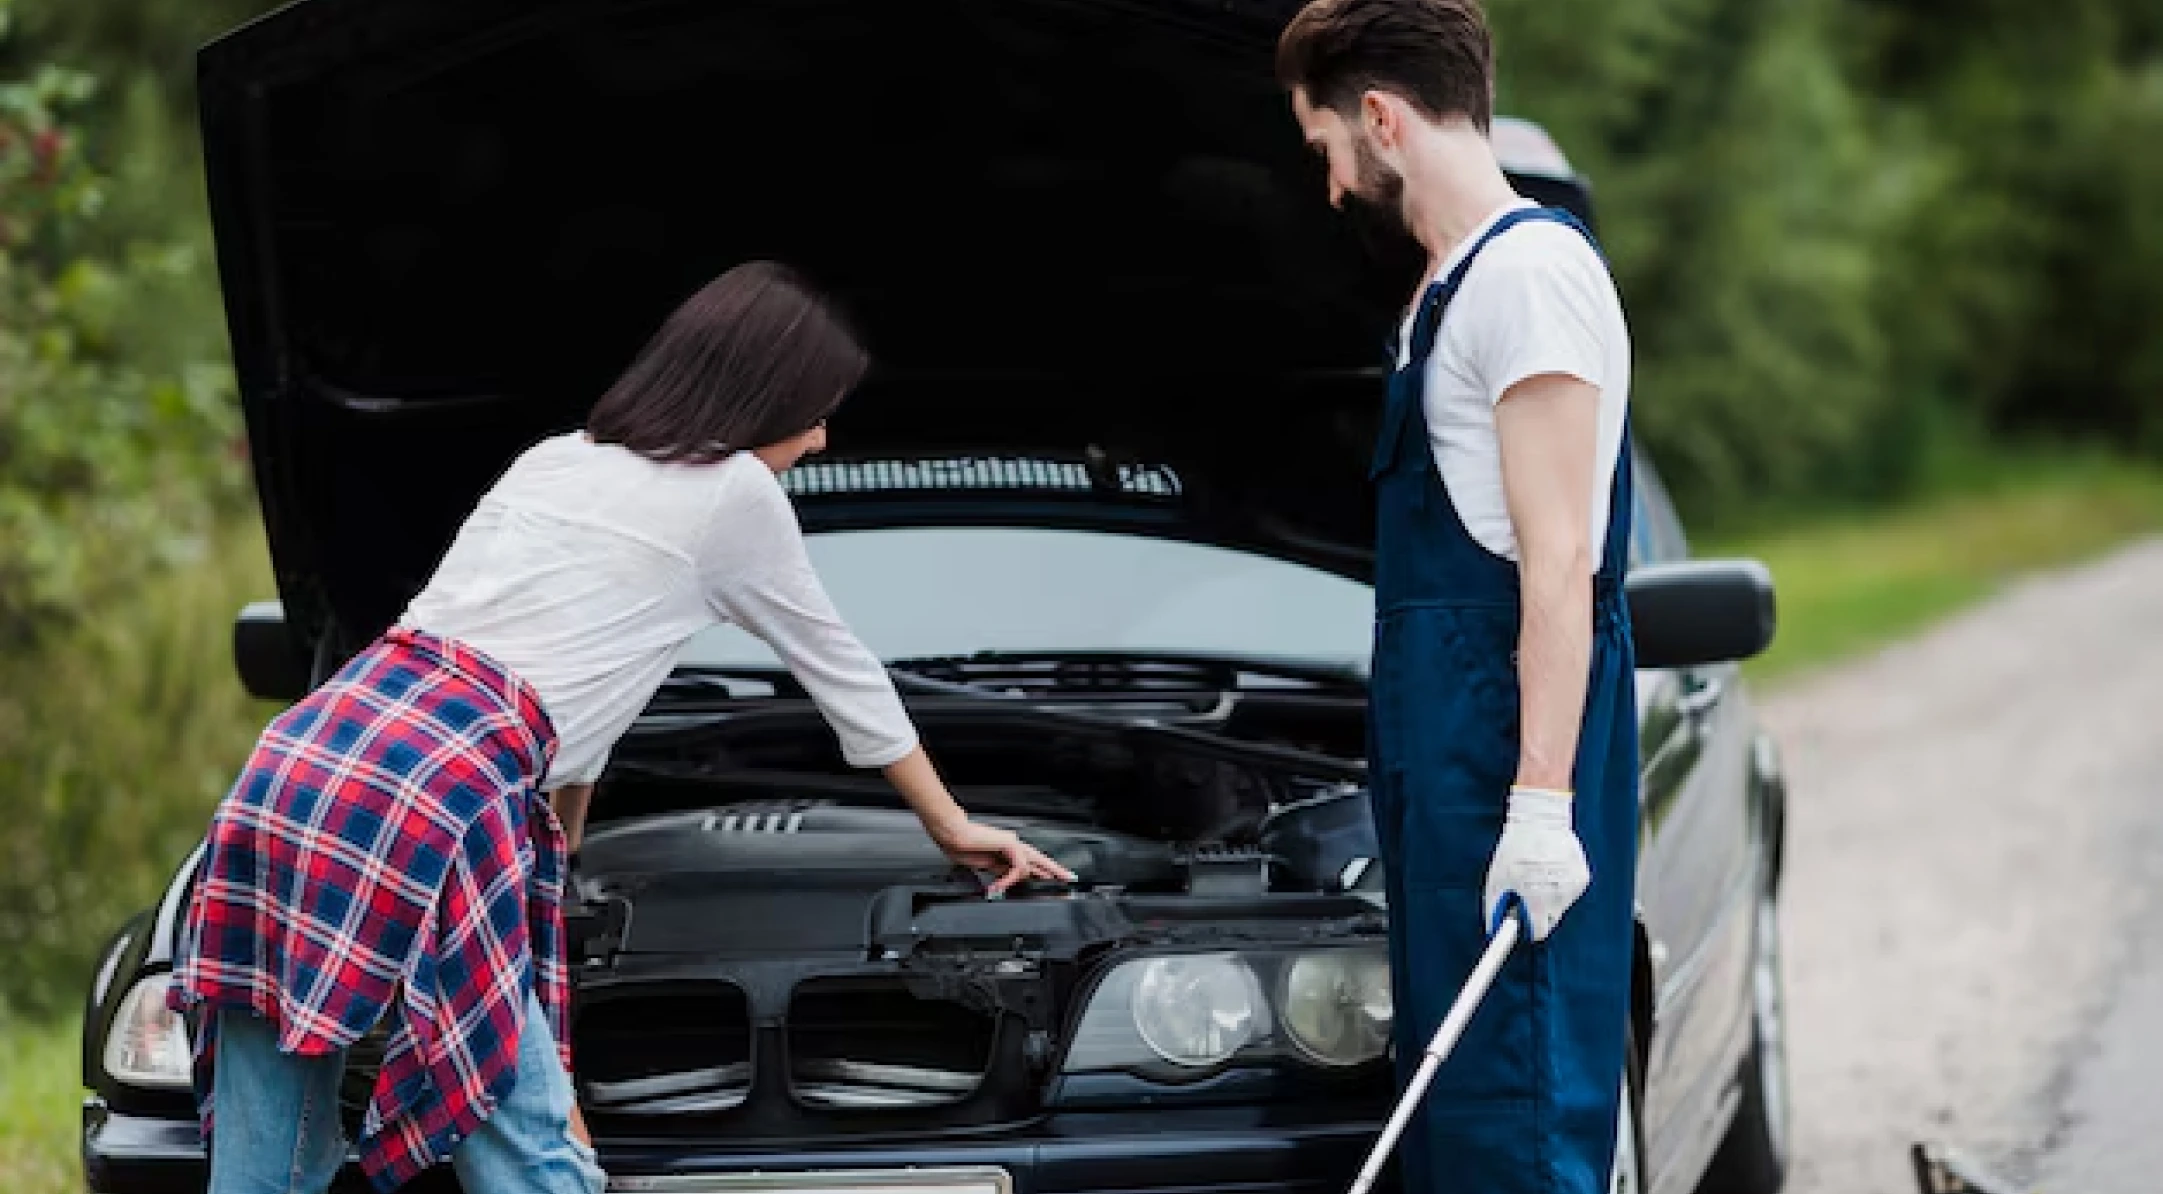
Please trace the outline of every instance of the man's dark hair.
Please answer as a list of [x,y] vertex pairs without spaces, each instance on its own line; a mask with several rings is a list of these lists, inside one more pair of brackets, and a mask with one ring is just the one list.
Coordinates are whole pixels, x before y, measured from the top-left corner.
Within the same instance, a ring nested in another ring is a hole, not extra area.
[[1493,103],[1493,58],[1491,36],[1477,0],[1313,0],[1294,17],[1281,36],[1277,48],[1277,73],[1285,88],[1305,90],[1309,104],[1352,115],[1364,91],[1381,90],[1397,94],[1435,121],[1463,115],[1485,134],[1490,128]]
[[751,262],[728,270],[679,306],[590,412],[586,430],[597,443],[615,443],[657,461],[711,463],[739,450],[763,447],[806,432],[827,418],[866,372],[870,358],[840,313],[792,269],[770,262]]

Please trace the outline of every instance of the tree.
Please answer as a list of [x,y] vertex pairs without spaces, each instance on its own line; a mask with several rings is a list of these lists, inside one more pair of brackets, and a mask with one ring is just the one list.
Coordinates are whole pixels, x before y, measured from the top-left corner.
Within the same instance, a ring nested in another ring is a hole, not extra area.
[[[0,650],[24,651],[99,596],[137,583],[146,570],[184,557],[198,545],[216,511],[242,493],[243,476],[233,449],[239,431],[229,367],[217,359],[176,359],[144,348],[162,341],[146,329],[201,280],[198,255],[190,249],[138,243],[113,256],[92,249],[92,234],[108,196],[107,180],[90,165],[70,114],[96,93],[89,75],[40,63],[20,78],[0,82],[0,546]],[[0,0],[0,34],[4,34],[10,2]]]

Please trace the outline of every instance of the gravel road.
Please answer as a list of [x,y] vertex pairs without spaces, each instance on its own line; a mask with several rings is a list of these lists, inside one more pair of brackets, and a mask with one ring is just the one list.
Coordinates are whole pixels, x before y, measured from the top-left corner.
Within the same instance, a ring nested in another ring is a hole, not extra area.
[[1943,1139],[2048,1194],[2148,1194],[2163,1189],[2163,539],[2073,571],[2023,583],[1966,615],[1875,656],[1794,681],[1767,695],[1763,715],[1782,741],[1792,781],[1785,919],[1796,1148],[1791,1194],[1914,1194],[1905,1151],[1914,1138]]

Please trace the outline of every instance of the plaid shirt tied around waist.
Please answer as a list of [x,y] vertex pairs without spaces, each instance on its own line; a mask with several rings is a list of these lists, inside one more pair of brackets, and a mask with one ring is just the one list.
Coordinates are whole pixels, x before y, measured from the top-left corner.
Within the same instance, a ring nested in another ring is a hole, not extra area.
[[535,989],[568,1070],[568,987],[561,902],[566,864],[563,831],[538,786],[557,745],[553,729],[533,689],[505,669],[461,643],[395,628],[266,728],[241,775],[213,817],[179,941],[169,1002],[176,1011],[198,1009],[194,1080],[206,1144],[212,1132],[216,1008],[248,1009],[276,1026],[282,1052],[318,1056],[344,1050],[388,1014],[390,1036],[357,1143],[361,1166],[377,1190],[391,1191],[451,1154],[490,1114],[513,1082],[526,992]]

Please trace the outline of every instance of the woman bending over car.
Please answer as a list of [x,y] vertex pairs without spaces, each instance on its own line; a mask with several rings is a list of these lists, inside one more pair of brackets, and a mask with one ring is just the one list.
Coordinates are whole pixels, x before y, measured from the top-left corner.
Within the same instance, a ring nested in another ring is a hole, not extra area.
[[593,785],[617,740],[653,696],[689,638],[729,621],[765,640],[811,695],[853,766],[881,769],[956,864],[1002,872],[992,887],[1073,876],[1010,832],[972,822],[935,773],[884,668],[838,617],[813,569],[779,474],[825,446],[825,421],[864,375],[869,358],[838,314],[787,268],[756,262],[728,271],[680,306],[594,408],[584,429],[545,440],[520,455],[467,519],[432,577],[395,626],[266,728],[236,783],[214,813],[175,960],[171,1004],[195,1015],[195,1084],[215,1194],[262,1190],[324,1191],[347,1155],[336,1099],[345,1050],[387,1015],[392,1033],[357,1142],[361,1169],[384,1192],[447,1159],[470,1194],[597,1192],[605,1185],[570,1088],[562,896],[568,850],[577,847]]

